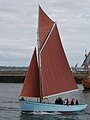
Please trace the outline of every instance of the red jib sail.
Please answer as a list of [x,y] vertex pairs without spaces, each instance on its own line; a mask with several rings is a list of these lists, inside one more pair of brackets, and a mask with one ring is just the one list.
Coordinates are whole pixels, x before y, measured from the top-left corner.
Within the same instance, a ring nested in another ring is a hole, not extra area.
[[40,97],[40,87],[39,83],[40,85],[39,80],[39,71],[37,61],[36,52],[36,48],[35,48],[31,61],[27,74],[25,79],[24,84],[22,89],[21,94],[20,96],[33,97]]
[[[60,93],[69,91],[77,89],[77,87],[74,79],[73,78],[72,74],[65,55],[62,45],[59,35],[57,27],[55,23],[51,21],[43,11],[40,7],[39,10],[39,15],[42,15],[38,17],[40,18],[39,25],[40,26],[39,31],[39,37],[40,43],[42,46],[41,51],[40,49],[41,59],[41,73],[42,77],[41,81],[42,95],[43,96],[47,96]],[[48,30],[48,31],[46,35],[46,31],[44,35],[43,29],[46,28],[48,28],[47,26],[51,26],[50,27]],[[46,22],[49,21],[48,23]],[[42,37],[43,36],[45,37]]]

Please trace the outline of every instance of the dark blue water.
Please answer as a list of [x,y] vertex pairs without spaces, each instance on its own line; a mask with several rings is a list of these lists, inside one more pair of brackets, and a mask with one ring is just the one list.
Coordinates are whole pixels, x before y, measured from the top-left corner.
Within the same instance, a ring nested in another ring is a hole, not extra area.
[[85,90],[83,93],[83,95],[85,99],[88,104],[88,106],[85,111],[80,112],[76,113],[66,114],[50,114],[44,113],[38,114],[34,113],[36,114],[21,114],[21,110],[20,112],[19,107],[18,98],[21,90],[22,84],[18,84],[6,83],[0,83],[0,120],[90,120],[90,90]]

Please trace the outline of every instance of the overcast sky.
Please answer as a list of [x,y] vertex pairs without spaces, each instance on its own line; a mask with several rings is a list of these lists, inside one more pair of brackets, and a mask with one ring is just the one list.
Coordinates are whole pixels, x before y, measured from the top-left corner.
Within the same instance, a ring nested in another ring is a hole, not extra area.
[[0,0],[0,66],[2,65],[11,66],[9,65],[16,66],[28,66],[30,61],[33,50],[36,45],[37,36],[38,10],[38,4],[42,5],[41,6],[51,19],[57,22],[58,27],[63,45],[67,58],[69,62],[70,66],[74,66],[78,61],[79,65],[81,65],[84,58],[84,56],[85,50],[90,51],[90,4],[90,0]]

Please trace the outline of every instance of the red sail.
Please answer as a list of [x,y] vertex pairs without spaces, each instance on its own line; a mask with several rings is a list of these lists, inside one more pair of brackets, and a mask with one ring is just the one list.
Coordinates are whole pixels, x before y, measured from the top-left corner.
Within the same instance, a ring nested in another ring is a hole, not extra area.
[[39,77],[39,71],[37,61],[36,52],[36,48],[35,48],[31,61],[27,74],[25,79],[24,84],[22,89],[21,94],[20,96],[33,97],[40,97],[40,92]]
[[39,34],[40,48],[41,48],[47,37],[52,27],[54,22],[49,18],[41,8],[39,5],[39,21],[38,30]]
[[50,36],[47,41],[45,46],[43,46],[43,48],[41,52],[41,62],[42,78],[42,90],[43,96],[47,96],[60,93],[65,92],[72,90],[78,89],[77,88],[74,78],[73,80],[73,77],[68,64],[64,51],[62,45],[59,35],[58,30],[56,24]]

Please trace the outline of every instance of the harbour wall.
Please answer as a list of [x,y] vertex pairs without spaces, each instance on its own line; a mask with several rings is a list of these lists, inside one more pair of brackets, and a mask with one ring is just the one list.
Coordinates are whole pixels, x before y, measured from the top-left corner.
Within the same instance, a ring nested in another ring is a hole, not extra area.
[[[28,67],[0,67],[0,82],[3,83],[23,83],[28,69]],[[89,72],[81,70],[80,70],[77,72],[72,71],[73,76],[77,83],[82,83],[82,80],[88,78],[86,77],[90,76],[90,70]]]
[[15,70],[11,71],[6,71],[8,70],[4,71],[0,71],[0,83],[23,83],[26,75],[26,73],[28,71],[24,70],[26,71],[22,70],[22,71],[19,70],[15,71],[17,70],[13,71]]

